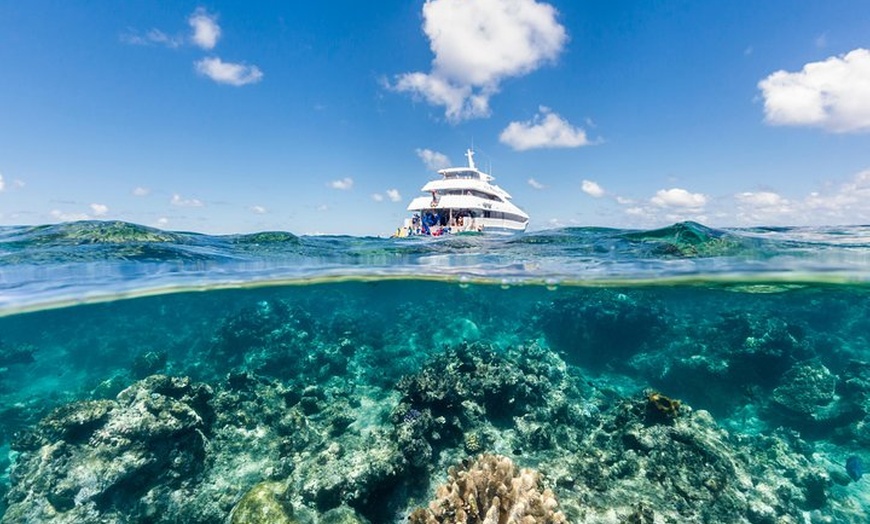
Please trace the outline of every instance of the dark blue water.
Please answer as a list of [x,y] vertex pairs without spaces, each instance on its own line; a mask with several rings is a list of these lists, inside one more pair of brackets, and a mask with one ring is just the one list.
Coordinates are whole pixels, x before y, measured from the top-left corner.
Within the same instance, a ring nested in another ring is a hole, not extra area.
[[296,236],[283,232],[219,237],[156,230],[124,223],[83,222],[0,229],[0,480],[5,522],[407,522],[454,522],[464,513],[525,516],[537,522],[866,522],[870,499],[854,464],[870,461],[870,286],[870,227],[715,230],[689,222],[650,232],[578,227],[507,237],[455,237],[436,240]]

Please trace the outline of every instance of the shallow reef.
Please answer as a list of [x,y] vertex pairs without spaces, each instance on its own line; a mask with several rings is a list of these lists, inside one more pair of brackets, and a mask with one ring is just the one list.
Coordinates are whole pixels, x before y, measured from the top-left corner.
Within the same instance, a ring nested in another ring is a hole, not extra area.
[[[467,522],[591,524],[713,522],[763,524],[867,522],[868,501],[863,499],[865,452],[870,440],[870,364],[861,359],[863,321],[833,317],[842,330],[832,332],[802,305],[787,309],[788,298],[768,297],[761,303],[729,290],[716,290],[704,304],[692,293],[598,289],[523,296],[523,322],[508,322],[497,290],[473,292],[454,286],[411,303],[393,287],[363,285],[352,294],[336,288],[306,296],[234,295],[233,307],[210,310],[207,301],[186,297],[185,307],[211,316],[189,317],[172,313],[171,302],[154,302],[169,321],[154,324],[138,309],[124,313],[96,307],[90,313],[110,316],[97,324],[108,333],[111,317],[133,332],[96,337],[79,324],[39,347],[20,335],[7,345],[7,369],[44,372],[54,359],[85,346],[89,352],[64,372],[93,369],[76,391],[62,391],[31,411],[19,375],[0,375],[10,402],[4,409],[8,477],[0,479],[2,523],[369,524]],[[826,297],[814,297],[813,309],[838,310]],[[432,321],[433,308],[448,304],[451,317]],[[854,308],[864,303],[850,295],[841,299]]]

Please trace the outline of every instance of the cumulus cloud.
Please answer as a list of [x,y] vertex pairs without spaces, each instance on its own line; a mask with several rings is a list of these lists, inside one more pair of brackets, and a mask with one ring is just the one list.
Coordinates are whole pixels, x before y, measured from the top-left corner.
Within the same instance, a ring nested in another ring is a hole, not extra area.
[[735,195],[735,198],[738,202],[758,207],[775,207],[784,205],[789,202],[778,193],[766,191],[762,191],[760,192],[745,192]]
[[533,178],[529,178],[527,182],[533,188],[539,190],[544,188],[545,186],[544,185]]
[[548,107],[539,107],[539,113],[531,120],[524,122],[512,122],[503,130],[499,137],[500,141],[518,151],[541,148],[570,148],[584,146],[590,143],[583,129],[574,127],[557,114],[552,112]]
[[388,189],[386,192],[387,197],[393,202],[397,202],[401,201],[401,195],[397,189]]
[[249,208],[253,213],[258,214],[265,214],[268,212],[266,208],[262,206],[258,205],[254,205]]
[[0,174],[0,192],[4,191],[5,189],[5,183],[2,174]]
[[433,151],[429,149],[418,149],[415,150],[418,156],[424,163],[429,170],[434,171],[445,168],[450,167],[450,162],[447,156],[439,152]]
[[758,83],[764,99],[765,121],[772,125],[809,126],[818,127],[831,132],[853,132],[870,131],[870,50],[860,48],[843,55],[829,58],[824,61],[808,63],[798,72],[777,71]]
[[109,209],[107,205],[103,204],[95,203],[89,204],[93,215],[97,217],[101,217],[106,215],[108,213]]
[[657,191],[656,195],[650,199],[651,204],[661,207],[691,209],[702,208],[707,202],[707,197],[700,193],[693,193],[681,188],[674,188],[666,190],[661,190]]
[[204,203],[197,199],[184,199],[181,195],[176,193],[171,197],[170,203],[175,206],[182,207],[204,207]]
[[204,8],[200,7],[193,12],[188,19],[188,23],[193,30],[193,34],[191,37],[192,42],[197,46],[203,49],[209,50],[214,48],[221,34],[221,30],[217,22],[217,16],[209,13]]
[[339,180],[330,181],[329,186],[335,189],[342,190],[348,190],[352,189],[354,183],[353,179],[349,177],[344,178]]
[[603,188],[597,183],[593,181],[587,180],[583,180],[581,186],[582,191],[587,194],[595,198],[600,198],[604,196],[605,192]]
[[222,61],[219,57],[209,57],[197,61],[194,63],[196,71],[201,74],[210,78],[216,82],[236,86],[241,86],[254,83],[261,81],[263,77],[263,73],[257,66],[227,62]]
[[140,186],[136,186],[132,191],[133,196],[141,197],[148,196],[150,193],[150,189],[145,187]]
[[423,28],[434,56],[430,73],[414,72],[398,75],[390,88],[421,97],[431,104],[444,107],[447,120],[454,121],[489,116],[489,98],[497,93],[504,79],[525,75],[556,59],[563,49],[568,37],[565,29],[557,20],[557,11],[551,5],[533,0],[426,0],[423,9]]
[[377,202],[381,202],[384,200],[384,196],[382,194],[378,193],[375,193],[371,195],[372,199]]
[[775,192],[769,191],[758,191],[756,192],[744,192],[733,195],[737,205],[737,219],[744,223],[762,223],[770,225],[784,220],[789,221],[795,216],[796,206],[786,198]]

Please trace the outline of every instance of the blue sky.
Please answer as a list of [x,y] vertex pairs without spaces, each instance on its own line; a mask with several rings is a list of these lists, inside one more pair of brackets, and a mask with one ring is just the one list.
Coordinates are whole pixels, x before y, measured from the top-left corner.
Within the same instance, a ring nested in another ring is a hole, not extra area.
[[870,5],[864,0],[730,0],[688,1],[476,0],[285,2],[30,1],[0,1],[0,225],[37,224],[89,218],[125,220],[168,229],[221,233],[284,230],[300,234],[388,235],[406,215],[405,206],[439,166],[464,163],[464,149],[474,146],[477,159],[532,217],[530,229],[570,226],[654,227],[689,219],[716,226],[870,223]]

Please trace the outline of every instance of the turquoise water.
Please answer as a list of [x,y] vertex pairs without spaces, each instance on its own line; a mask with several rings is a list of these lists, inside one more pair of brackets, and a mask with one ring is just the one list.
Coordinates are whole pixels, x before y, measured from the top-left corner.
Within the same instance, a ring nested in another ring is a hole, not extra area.
[[870,301],[870,228],[761,228],[724,231],[688,222],[649,232],[576,227],[503,238],[389,239],[345,237],[299,237],[284,232],[218,237],[156,230],[123,223],[81,222],[71,224],[0,229],[0,507],[6,522],[407,522],[454,522],[456,497],[470,499],[468,484],[499,483],[495,470],[535,481],[500,493],[501,505],[526,506],[532,522],[867,522],[870,509],[863,464],[870,464]]

